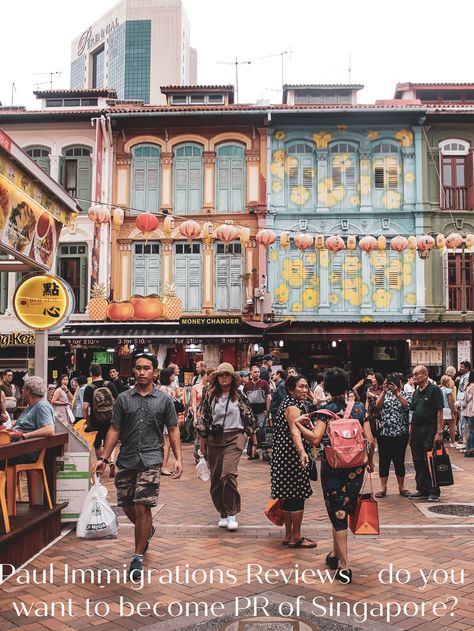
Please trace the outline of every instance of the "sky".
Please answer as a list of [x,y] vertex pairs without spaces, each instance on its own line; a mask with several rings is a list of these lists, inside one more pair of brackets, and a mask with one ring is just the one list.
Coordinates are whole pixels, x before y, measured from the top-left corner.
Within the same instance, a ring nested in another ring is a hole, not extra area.
[[[249,64],[239,64],[239,103],[253,103],[261,99],[281,103],[282,57],[285,83],[358,83],[366,86],[359,94],[359,103],[370,103],[377,99],[393,98],[396,82],[474,82],[472,63],[472,26],[474,15],[474,2],[470,0],[452,0],[449,5],[428,0],[324,0],[183,0],[191,24],[191,43],[198,51],[198,84],[235,84],[235,65],[223,63],[238,60]],[[51,72],[54,88],[69,88],[71,41],[117,3],[112,0],[22,0],[2,4],[0,50],[0,101],[5,104],[22,105],[37,109],[38,103],[32,93],[34,89],[49,89]]]

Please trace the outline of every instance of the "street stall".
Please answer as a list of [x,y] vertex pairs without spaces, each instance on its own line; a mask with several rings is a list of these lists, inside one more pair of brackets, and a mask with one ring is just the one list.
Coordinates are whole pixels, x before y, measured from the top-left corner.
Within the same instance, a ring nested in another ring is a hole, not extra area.
[[[48,333],[66,322],[75,302],[68,284],[51,272],[62,227],[74,225],[79,208],[76,202],[0,129],[0,277],[14,273],[20,274],[20,279],[16,286],[11,307],[15,315],[5,315],[0,321],[0,343],[3,348],[26,347],[27,367],[30,373],[48,380]],[[23,454],[40,452],[37,462],[28,465],[28,501],[17,502],[17,476],[23,465],[5,467],[6,475],[2,476],[1,482],[7,490],[7,499],[10,528],[5,528],[2,520],[0,534],[0,558],[4,562],[19,566],[58,536],[61,530],[61,510],[68,504],[56,502],[56,459],[63,455],[69,437],[67,431],[43,438],[15,441],[15,433],[14,429],[2,432],[3,438],[0,448],[0,461],[4,463]],[[46,478],[48,494],[43,484],[43,474]],[[13,366],[2,363],[1,368],[6,369]],[[0,358],[8,354],[1,352]]]

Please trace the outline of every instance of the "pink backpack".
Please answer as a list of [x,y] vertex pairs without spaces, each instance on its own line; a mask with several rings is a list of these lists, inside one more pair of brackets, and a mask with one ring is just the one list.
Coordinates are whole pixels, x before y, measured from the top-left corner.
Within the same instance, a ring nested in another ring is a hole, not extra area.
[[360,422],[356,419],[351,418],[351,414],[354,403],[349,402],[342,417],[340,411],[337,415],[329,410],[320,410],[317,414],[325,414],[331,417],[326,430],[328,436],[330,440],[330,445],[325,448],[325,454],[328,464],[333,468],[352,468],[365,465],[367,458],[367,450],[365,440]]

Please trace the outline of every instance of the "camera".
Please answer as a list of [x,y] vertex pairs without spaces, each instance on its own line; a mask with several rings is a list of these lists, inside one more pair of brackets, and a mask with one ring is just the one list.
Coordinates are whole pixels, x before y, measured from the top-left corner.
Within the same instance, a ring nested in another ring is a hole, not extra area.
[[222,424],[214,423],[210,426],[210,430],[211,434],[215,437],[218,437],[222,435],[224,430],[224,428]]

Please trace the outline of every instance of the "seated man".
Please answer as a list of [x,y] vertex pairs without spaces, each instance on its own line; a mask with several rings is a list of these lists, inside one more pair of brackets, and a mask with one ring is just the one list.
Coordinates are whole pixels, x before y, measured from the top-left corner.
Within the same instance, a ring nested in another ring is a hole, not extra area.
[[[35,376],[24,378],[23,397],[28,406],[14,425],[13,429],[17,432],[21,432],[21,440],[51,436],[55,434],[54,413],[52,406],[45,398],[46,390],[46,385],[43,379]],[[8,460],[8,465],[34,463],[37,459],[40,452],[36,452],[18,456]]]

